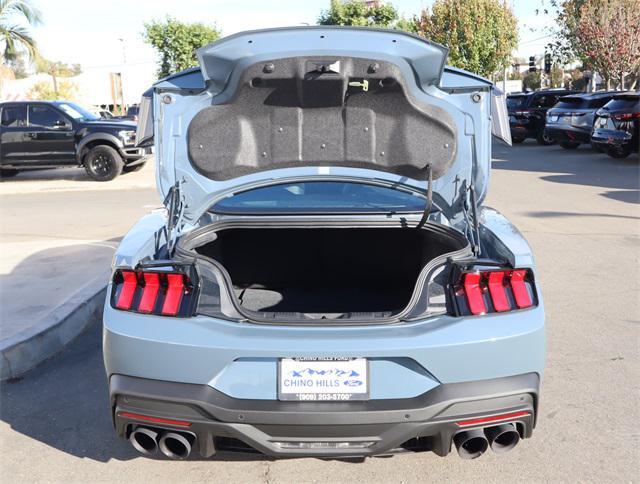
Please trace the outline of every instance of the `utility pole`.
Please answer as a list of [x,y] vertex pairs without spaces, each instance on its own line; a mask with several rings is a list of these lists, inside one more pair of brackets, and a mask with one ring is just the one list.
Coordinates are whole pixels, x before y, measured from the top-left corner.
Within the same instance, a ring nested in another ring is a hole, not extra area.
[[120,87],[121,109],[121,115],[126,115],[124,92],[124,73],[126,66],[126,51],[125,42],[124,38],[117,39],[121,42],[122,50],[122,66],[120,76]]

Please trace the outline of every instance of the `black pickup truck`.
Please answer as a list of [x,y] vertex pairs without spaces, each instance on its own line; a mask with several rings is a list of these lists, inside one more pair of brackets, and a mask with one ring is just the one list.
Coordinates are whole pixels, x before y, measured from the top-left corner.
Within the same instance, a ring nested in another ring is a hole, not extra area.
[[48,168],[68,166],[83,166],[90,177],[98,181],[108,181],[114,179],[123,172],[136,171],[144,165],[148,151],[135,146],[136,124],[130,121],[122,120],[104,120],[74,103],[63,101],[48,102],[32,101],[0,103],[0,174],[2,178],[13,176],[21,170],[37,168]]

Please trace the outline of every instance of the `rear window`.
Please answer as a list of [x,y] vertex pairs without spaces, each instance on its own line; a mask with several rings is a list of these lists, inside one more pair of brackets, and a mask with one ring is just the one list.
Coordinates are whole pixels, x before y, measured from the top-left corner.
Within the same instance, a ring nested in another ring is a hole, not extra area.
[[506,101],[507,107],[510,110],[516,109],[525,106],[526,96],[508,96]]
[[211,208],[212,212],[231,214],[249,214],[296,213],[302,212],[325,213],[383,212],[415,212],[424,211],[426,201],[423,197],[413,192],[376,185],[348,182],[335,182],[319,181],[315,182],[288,183],[258,188],[235,194],[220,201]]
[[608,103],[606,104],[606,108],[610,110],[621,110],[625,109],[634,110],[640,110],[640,96],[621,96],[613,99]]
[[587,103],[586,99],[578,98],[561,98],[558,102],[553,108],[568,109],[573,109],[586,107]]
[[602,97],[594,99],[593,99],[588,102],[588,108],[590,108],[597,109],[602,107],[606,104],[611,100],[611,97]]

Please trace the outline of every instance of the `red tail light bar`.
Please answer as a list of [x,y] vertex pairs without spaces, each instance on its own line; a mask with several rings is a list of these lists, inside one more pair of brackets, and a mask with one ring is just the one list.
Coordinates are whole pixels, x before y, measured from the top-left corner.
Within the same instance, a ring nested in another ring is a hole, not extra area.
[[537,305],[532,272],[528,269],[484,268],[472,268],[460,269],[454,276],[454,281],[452,285],[452,297],[457,315],[482,315],[490,313],[497,313],[529,308]]
[[636,119],[640,118],[640,112],[634,112],[632,113],[627,113],[611,115],[612,118],[616,120],[623,121],[631,120],[632,119]]
[[119,269],[114,272],[111,301],[112,307],[120,310],[167,316],[190,316],[192,312],[192,304],[195,300],[194,295],[194,285],[190,276],[184,272],[148,270]]

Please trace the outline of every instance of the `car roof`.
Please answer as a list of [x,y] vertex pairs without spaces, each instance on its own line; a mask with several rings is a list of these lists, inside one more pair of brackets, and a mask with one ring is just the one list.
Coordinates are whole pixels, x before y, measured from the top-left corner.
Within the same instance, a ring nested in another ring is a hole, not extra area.
[[609,97],[616,94],[620,94],[620,91],[597,91],[599,92],[581,93],[577,93],[562,97],[564,99],[568,98],[591,99],[596,99],[604,97]]

